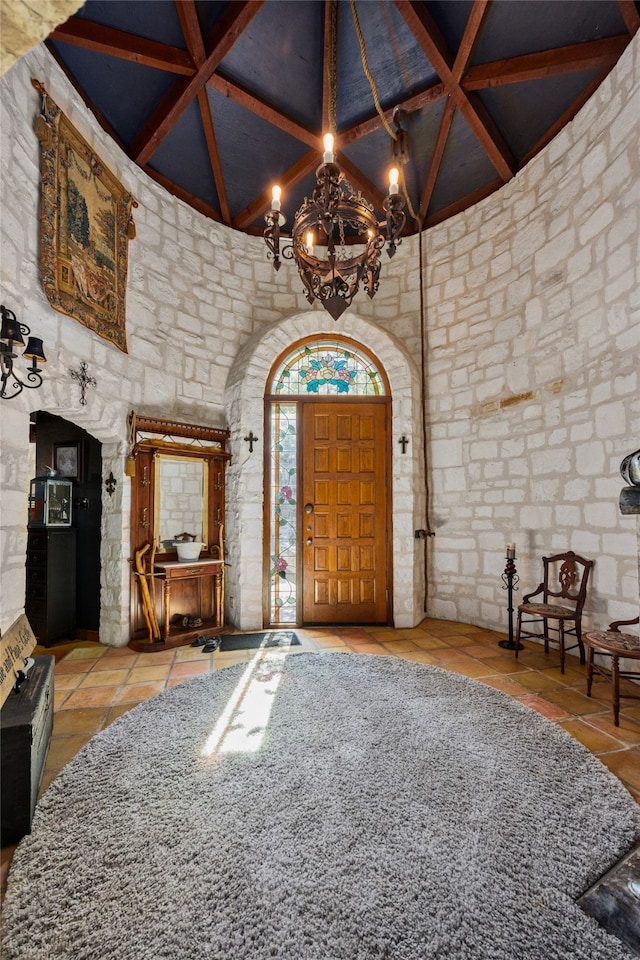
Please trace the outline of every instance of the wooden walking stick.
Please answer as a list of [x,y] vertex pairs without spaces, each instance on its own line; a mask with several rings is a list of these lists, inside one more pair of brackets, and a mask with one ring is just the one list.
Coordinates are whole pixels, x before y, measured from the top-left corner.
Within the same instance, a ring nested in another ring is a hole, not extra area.
[[160,642],[160,634],[156,616],[151,600],[143,558],[145,554],[150,548],[150,544],[147,544],[135,553],[136,570],[139,577],[140,589],[144,615],[146,620],[150,638],[150,642]]

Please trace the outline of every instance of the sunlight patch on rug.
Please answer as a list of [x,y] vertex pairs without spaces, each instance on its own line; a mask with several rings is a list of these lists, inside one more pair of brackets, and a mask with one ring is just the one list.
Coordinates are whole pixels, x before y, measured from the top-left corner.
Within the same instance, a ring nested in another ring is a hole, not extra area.
[[218,721],[202,748],[201,755],[206,758],[215,753],[251,753],[260,750],[282,674],[282,665],[287,655],[287,651],[283,650],[277,654],[270,654],[269,661],[265,663],[264,650],[260,649],[243,672]]

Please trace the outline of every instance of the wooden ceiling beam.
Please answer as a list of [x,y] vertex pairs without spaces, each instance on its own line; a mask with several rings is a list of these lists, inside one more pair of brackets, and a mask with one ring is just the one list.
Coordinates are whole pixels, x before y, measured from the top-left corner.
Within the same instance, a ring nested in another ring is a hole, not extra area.
[[396,6],[415,36],[427,58],[438,74],[464,118],[501,177],[505,182],[511,178],[517,169],[517,163],[509,147],[483,104],[474,93],[465,91],[456,80],[453,72],[454,60],[448,49],[440,31],[424,4],[415,0],[395,0]]
[[171,194],[182,200],[186,203],[205,216],[217,222],[221,222],[220,212],[178,185],[173,181],[149,165],[146,165],[141,168],[150,177],[158,183]]
[[453,79],[458,84],[465,71],[469,62],[478,39],[480,29],[488,10],[490,0],[475,0],[466,25],[465,30],[456,55],[452,70]]
[[618,0],[618,6],[626,27],[632,38],[640,28],[640,12],[634,0]]
[[[205,141],[212,175],[218,197],[222,221],[230,225],[231,216],[221,159],[217,144],[212,114],[206,89],[202,88],[197,97]],[[201,67],[206,58],[205,46],[194,0],[176,0],[175,5],[188,51],[197,67]]]
[[195,65],[200,68],[206,58],[205,46],[194,0],[181,0],[177,2],[173,1],[188,51]]
[[[413,113],[434,102],[446,96],[447,92],[445,86],[440,82],[431,82],[428,86],[409,97],[405,100],[401,100],[391,108],[384,112],[387,121],[391,123],[394,109],[398,105],[405,113]],[[379,114],[375,112],[363,120],[339,132],[339,144],[343,147],[360,139],[374,132],[384,125]]]
[[208,36],[206,46],[208,53],[206,58],[193,77],[176,80],[170,89],[157,106],[131,145],[130,156],[143,167],[153,154],[159,145],[195,98],[261,7],[265,0],[230,0]]
[[217,71],[206,81],[209,87],[263,119],[310,147],[315,147],[319,153],[321,149],[321,142],[317,133],[309,130],[264,100],[224,75],[221,71]]
[[166,71],[187,76],[195,74],[196,68],[187,51],[92,22],[73,15],[63,24],[55,28],[48,39],[62,42],[75,46]]
[[467,90],[475,90],[534,80],[546,77],[591,69],[610,67],[618,60],[628,43],[627,36],[616,36],[599,40],[561,47],[546,51],[495,61],[474,66],[467,70],[462,79],[462,85]]
[[[433,152],[421,194],[419,209],[419,218],[422,223],[426,216],[441,166],[446,145],[455,113],[454,104],[452,98],[447,98],[441,119]],[[452,70],[452,74],[456,82],[459,82],[466,69],[478,39],[479,32],[487,12],[489,0],[476,0],[471,10]]]
[[437,211],[424,222],[423,227],[428,228],[443,222],[470,207],[489,196],[504,185],[501,178],[497,178],[478,188],[464,197],[442,209]]
[[445,104],[431,160],[420,198],[419,215],[420,222],[424,222],[442,163],[444,151],[454,117],[455,107],[452,101],[449,97]]
[[225,224],[229,225],[231,221],[231,216],[221,159],[217,144],[214,125],[206,90],[202,89],[198,94],[198,101],[211,169],[218,197],[222,219]]
[[[282,199],[284,199],[287,189],[295,185],[318,166],[319,161],[317,149],[306,152],[283,176],[279,182],[282,189]],[[232,226],[237,229],[245,229],[258,217],[267,210],[271,203],[271,186],[263,192],[233,220]]]

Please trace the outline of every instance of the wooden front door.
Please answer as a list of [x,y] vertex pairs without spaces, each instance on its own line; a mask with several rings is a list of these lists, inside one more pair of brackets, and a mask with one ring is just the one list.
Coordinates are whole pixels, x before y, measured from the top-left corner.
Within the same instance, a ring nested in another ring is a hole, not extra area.
[[302,556],[303,624],[368,624],[388,622],[389,580],[390,566],[388,544],[389,513],[388,476],[388,437],[387,424],[390,408],[388,404],[363,401],[341,402],[304,402],[302,421],[302,505],[299,549]]

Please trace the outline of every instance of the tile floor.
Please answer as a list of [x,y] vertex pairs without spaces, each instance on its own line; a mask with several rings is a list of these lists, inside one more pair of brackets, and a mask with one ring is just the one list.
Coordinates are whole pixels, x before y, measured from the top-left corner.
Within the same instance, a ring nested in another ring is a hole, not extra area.
[[[527,641],[516,662],[514,654],[497,646],[506,635],[464,623],[426,619],[417,627],[410,629],[335,627],[310,630],[295,629],[301,644],[291,652],[354,652],[359,654],[390,655],[442,667],[491,685],[528,705],[562,727],[582,743],[618,777],[636,800],[640,803],[640,701],[623,700],[619,727],[614,727],[609,684],[601,677],[594,681],[592,698],[586,697],[586,669],[570,654],[565,674],[561,676],[557,651],[546,656],[540,645]],[[56,656],[54,729],[41,787],[43,791],[67,762],[96,733],[138,703],[194,676],[253,659],[256,651],[204,654],[201,649],[189,646],[155,653],[137,653],[127,648],[108,648],[95,643],[69,643],[35,651]],[[3,891],[15,847],[2,848],[0,878]]]

